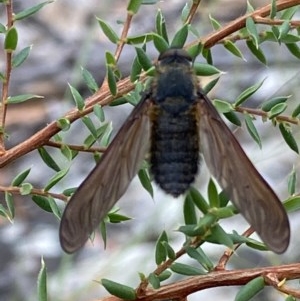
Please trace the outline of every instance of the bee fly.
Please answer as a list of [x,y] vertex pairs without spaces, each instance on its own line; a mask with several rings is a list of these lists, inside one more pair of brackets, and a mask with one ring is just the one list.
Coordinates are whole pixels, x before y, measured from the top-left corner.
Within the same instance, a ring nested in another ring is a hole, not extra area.
[[283,205],[270,187],[254,167],[229,129],[223,121],[210,101],[201,89],[191,63],[192,59],[184,49],[170,49],[159,56],[156,72],[149,91],[145,93],[140,102],[134,109],[95,167],[68,202],[61,221],[60,230],[60,240],[62,248],[68,253],[72,253],[82,247],[90,235],[126,190],[133,177],[135,176],[146,153],[150,150],[150,169],[154,179],[165,192],[176,197],[186,192],[198,173],[201,152],[211,173],[237,208],[262,239],[269,249],[279,254],[286,250],[289,244],[290,230],[288,218]]

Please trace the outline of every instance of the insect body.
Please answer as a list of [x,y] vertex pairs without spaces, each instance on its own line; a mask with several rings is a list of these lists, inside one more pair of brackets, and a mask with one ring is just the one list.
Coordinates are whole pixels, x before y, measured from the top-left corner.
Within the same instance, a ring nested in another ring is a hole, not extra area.
[[130,182],[137,172],[146,152],[150,150],[150,159],[151,171],[155,180],[164,191],[176,197],[186,192],[197,174],[201,152],[211,173],[237,208],[260,236],[269,249],[277,253],[283,253],[289,245],[290,230],[288,218],[283,206],[273,191],[257,171],[215,109],[200,87],[191,65],[191,58],[186,51],[179,49],[170,49],[160,55],[156,73],[149,91],[145,93],[140,102],[130,115],[96,166],[74,194],[67,205],[61,221],[60,232],[60,239],[62,247],[67,253],[73,253],[84,245],[90,234],[127,189]]
[[151,132],[151,140],[150,157],[151,171],[155,180],[164,191],[176,197],[186,192],[190,185],[194,180],[198,170],[200,152],[197,109],[197,103],[198,99],[196,87],[196,79],[191,72],[191,68],[189,58],[185,56],[180,56],[170,57],[168,52],[160,57],[161,62],[157,69],[157,75],[152,84],[152,97],[153,104],[150,110]]

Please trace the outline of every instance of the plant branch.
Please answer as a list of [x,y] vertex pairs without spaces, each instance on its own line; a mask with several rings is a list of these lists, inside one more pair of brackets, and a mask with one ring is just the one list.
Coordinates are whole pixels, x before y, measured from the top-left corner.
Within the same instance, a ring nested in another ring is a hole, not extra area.
[[[47,197],[50,196],[54,198],[59,199],[65,202],[68,200],[68,197],[62,194],[53,193],[46,191],[42,189],[32,188],[30,192],[30,195],[39,195]],[[8,192],[13,194],[22,195],[23,195],[21,191],[21,187],[13,186],[1,186],[0,184],[0,191],[3,192]]]
[[69,149],[77,151],[84,152],[97,153],[95,152],[103,153],[108,148],[104,147],[96,147],[86,148],[85,146],[79,145],[68,144],[51,141],[49,141],[44,144],[45,145],[61,149],[63,146],[67,146]]
[[[300,263],[294,263],[292,264],[275,266],[271,266],[249,269],[214,271],[205,275],[197,276],[162,286],[158,289],[155,290],[151,289],[146,290],[143,295],[138,295],[136,300],[142,301],[163,300],[168,300],[181,299],[193,293],[206,289],[214,287],[244,285],[255,278],[262,276],[264,277],[266,285],[272,285],[275,289],[292,295],[299,299],[300,295],[300,291],[288,287],[284,285],[280,285],[280,283],[283,279],[288,280],[298,279],[300,276]],[[111,301],[120,301],[120,299],[114,296],[110,296],[100,300]]]
[[[2,93],[0,109],[0,129],[1,127],[0,134],[0,154],[5,152],[5,125],[7,109],[7,102],[10,79],[12,68],[12,52],[10,51],[6,51],[5,49],[6,61],[5,80],[3,80],[2,85]],[[12,1],[8,1],[6,5],[7,21],[7,30],[9,30],[13,25],[13,5]]]

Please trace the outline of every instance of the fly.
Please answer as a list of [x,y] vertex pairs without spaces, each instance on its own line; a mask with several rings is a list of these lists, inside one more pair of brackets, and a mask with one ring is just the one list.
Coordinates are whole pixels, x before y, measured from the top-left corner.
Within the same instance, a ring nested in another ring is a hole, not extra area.
[[150,170],[156,183],[167,193],[177,197],[185,193],[194,181],[198,172],[201,152],[211,173],[216,179],[226,194],[241,213],[262,239],[269,249],[277,253],[283,253],[289,245],[290,231],[289,221],[285,210],[281,202],[271,188],[258,172],[245,153],[210,101],[201,89],[191,63],[192,59],[184,49],[169,49],[159,56],[156,74],[151,84],[149,91],[145,93],[109,146],[98,163],[71,198],[67,205],[62,218],[60,228],[60,240],[62,248],[68,253],[73,253],[83,246],[91,234],[126,190],[132,179],[136,174],[146,153],[150,150]]

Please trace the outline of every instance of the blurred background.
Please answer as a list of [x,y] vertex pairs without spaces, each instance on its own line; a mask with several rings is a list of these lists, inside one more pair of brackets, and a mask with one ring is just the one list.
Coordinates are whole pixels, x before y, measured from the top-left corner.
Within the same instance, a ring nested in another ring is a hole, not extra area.
[[[118,205],[123,213],[133,217],[131,222],[108,226],[108,244],[105,251],[100,236],[96,235],[94,243],[88,242],[84,248],[73,256],[64,254],[60,247],[58,239],[59,222],[54,216],[43,211],[33,203],[29,197],[15,196],[16,216],[13,225],[0,216],[0,300],[16,301],[37,300],[36,281],[42,256],[46,263],[48,271],[48,286],[49,300],[66,301],[70,300],[85,301],[99,299],[108,294],[98,282],[102,278],[108,278],[135,287],[139,282],[138,272],[148,273],[154,270],[154,243],[163,229],[172,233],[171,245],[178,249],[184,241],[184,237],[175,231],[183,221],[182,208],[182,199],[175,200],[155,188],[154,201],[135,178]],[[9,107],[7,116],[8,148],[23,141],[75,106],[68,91],[68,83],[76,87],[85,98],[90,95],[81,78],[81,65],[89,70],[100,85],[105,75],[104,55],[106,50],[114,52],[115,46],[106,39],[95,18],[102,18],[120,34],[122,29],[120,22],[126,18],[126,0],[99,1],[93,0],[60,0],[46,6],[38,13],[16,24],[19,34],[19,49],[29,45],[33,45],[30,57],[21,67],[13,71],[9,95],[32,93],[45,96],[43,100],[35,100]],[[273,42],[262,45],[268,60],[268,66],[259,63],[248,50],[243,41],[238,44],[245,57],[245,61],[237,58],[225,51],[223,46],[215,46],[212,50],[214,65],[225,72],[209,97],[233,101],[246,88],[265,79],[262,87],[245,106],[257,108],[264,100],[280,95],[291,95],[289,107],[296,108],[300,84],[299,73],[299,62],[284,48]],[[245,128],[235,130],[235,134],[254,164],[282,199],[287,197],[287,178],[293,167],[299,170],[299,158],[284,142],[277,128],[268,123],[263,123],[258,119],[256,123],[263,142],[262,149],[252,140]],[[291,246],[281,257],[270,252],[262,253],[243,247],[233,257],[228,268],[243,268],[299,261],[297,246],[300,238],[296,234],[299,227],[299,218],[290,214],[292,229]],[[174,33],[180,26],[180,15],[186,1],[170,0],[142,7],[132,24],[130,35],[136,35],[154,30],[156,10],[160,8],[165,16],[169,33]],[[212,31],[209,19],[209,14],[224,24],[244,14],[246,10],[246,0],[207,0],[202,2],[194,23],[202,37]],[[44,165],[36,150],[1,169],[0,185],[8,185],[16,174],[31,166],[32,170],[28,179],[35,187],[42,187],[54,173]],[[81,154],[73,162],[69,176],[56,187],[57,192],[80,184],[95,164],[91,154]],[[233,300],[238,288],[229,287],[206,290],[190,296],[189,300],[214,297],[223,300]],[[115,131],[120,127],[132,108],[129,104],[118,107],[105,107],[106,120],[112,120]],[[133,47],[126,46],[121,56],[119,67],[124,77],[128,76],[135,53]],[[222,222],[222,226],[230,232],[234,229],[244,231],[248,224],[239,216]],[[86,131],[81,122],[74,122],[67,138],[69,142],[78,143],[78,137],[86,135]],[[204,248],[214,261],[225,251],[223,246],[205,244]],[[195,186],[203,189],[203,195],[210,175],[204,165]],[[18,12],[40,2],[34,0],[14,1],[14,11]],[[257,300],[280,300],[278,293],[266,288]],[[6,24],[5,10],[3,4],[0,8],[0,22]],[[153,59],[159,55],[151,45],[146,50]],[[251,2],[254,7],[270,1],[257,0]],[[293,132],[298,141],[300,128],[294,128]],[[4,68],[3,56],[0,51],[0,69]]]

